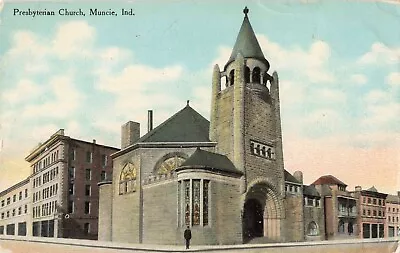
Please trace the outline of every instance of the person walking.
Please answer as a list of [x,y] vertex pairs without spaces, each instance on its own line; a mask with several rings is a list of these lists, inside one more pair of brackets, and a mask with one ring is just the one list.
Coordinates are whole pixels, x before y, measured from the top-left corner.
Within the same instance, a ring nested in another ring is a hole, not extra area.
[[190,228],[189,227],[188,225],[184,232],[184,238],[186,242],[186,249],[189,249],[191,237],[192,237]]

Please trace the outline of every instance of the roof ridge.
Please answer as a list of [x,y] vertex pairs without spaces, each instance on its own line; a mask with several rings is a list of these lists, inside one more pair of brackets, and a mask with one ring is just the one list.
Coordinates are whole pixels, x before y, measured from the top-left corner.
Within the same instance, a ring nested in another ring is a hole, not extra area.
[[[200,129],[202,133],[201,136],[205,137],[205,130],[204,125],[205,123],[209,124],[209,121],[203,116],[194,109],[188,104],[187,105],[171,116],[164,121],[159,125],[152,130],[141,137],[136,143],[155,142],[158,142],[152,139],[156,138],[157,139],[160,135],[165,134],[164,131],[174,125],[174,123],[179,122],[184,119],[187,118],[190,126],[194,126]],[[209,141],[208,133],[209,129],[206,129],[207,135],[207,140]],[[187,126],[187,124],[184,125]]]
[[137,142],[141,142],[142,140],[150,137],[154,135],[161,127],[165,125],[169,122],[178,114],[183,111],[186,107],[188,107],[192,108],[188,105],[186,105],[186,106],[177,112],[173,115],[171,116],[159,125],[152,130],[141,137],[139,139]]

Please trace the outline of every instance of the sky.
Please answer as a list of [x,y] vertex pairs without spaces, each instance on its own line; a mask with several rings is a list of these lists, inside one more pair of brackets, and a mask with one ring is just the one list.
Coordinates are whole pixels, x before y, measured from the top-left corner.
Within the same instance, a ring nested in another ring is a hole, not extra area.
[[[290,172],[303,171],[305,184],[310,184],[320,176],[331,174],[347,184],[350,191],[358,184],[364,189],[374,186],[381,192],[393,194],[400,190],[400,48],[400,2],[306,0],[224,1],[182,1],[178,0],[160,1],[93,1],[45,2],[29,1],[21,2],[0,0],[0,191],[29,176],[30,166],[24,159],[39,142],[43,142],[62,127],[68,136],[120,148],[120,126],[129,120],[141,122],[142,136],[146,130],[147,110],[153,109],[155,127],[185,106],[188,99],[194,109],[209,120],[212,70],[215,63],[223,68],[229,57],[243,19],[243,6],[249,7],[249,18],[265,56],[271,64],[271,73],[275,70],[279,73],[284,156],[285,168]],[[54,11],[56,16],[30,16],[14,15],[15,9],[23,11],[43,10]],[[119,16],[89,16],[90,8],[101,10],[115,10]],[[82,10],[87,16],[59,16],[58,9]],[[121,16],[121,8],[134,11],[132,16]]]

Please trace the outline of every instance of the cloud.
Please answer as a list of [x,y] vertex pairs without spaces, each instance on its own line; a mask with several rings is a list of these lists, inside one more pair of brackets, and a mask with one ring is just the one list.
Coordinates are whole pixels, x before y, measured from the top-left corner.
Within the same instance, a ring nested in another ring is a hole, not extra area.
[[361,85],[360,86],[367,83],[368,80],[366,76],[362,74],[354,74],[350,76],[350,80],[353,84],[357,85]]
[[97,87],[102,90],[105,91],[122,96],[125,96],[129,92],[139,92],[146,88],[146,85],[152,84],[155,85],[166,82],[173,81],[178,79],[182,73],[182,66],[173,66],[162,68],[153,68],[148,66],[142,65],[130,65],[125,67],[118,73],[109,73],[105,75],[100,74]]
[[328,65],[331,55],[331,50],[329,44],[323,41],[316,41],[311,44],[308,50],[305,50],[297,46],[294,46],[290,48],[284,48],[277,43],[270,41],[265,35],[257,35],[258,39],[264,53],[270,62],[273,69],[278,69],[280,72],[285,71],[296,72],[300,75],[305,75],[306,81],[316,83],[331,83],[335,81],[335,76],[328,70]]
[[42,87],[36,84],[31,80],[27,79],[22,79],[15,85],[17,86],[13,89],[5,90],[2,96],[2,98],[11,104],[16,104],[18,103],[25,102],[38,96],[42,91]]
[[380,103],[386,103],[389,99],[390,101],[390,94],[386,91],[380,90],[374,89],[376,90],[372,90],[367,93],[364,98],[364,102],[367,104],[372,104],[374,105]]
[[31,104],[25,106],[21,116],[26,119],[31,118],[63,118],[68,117],[74,114],[79,107],[81,102],[83,99],[83,95],[77,89],[73,83],[74,81],[72,72],[67,74],[59,76],[55,76],[51,77],[47,86],[43,86],[47,89],[44,91],[47,95],[48,99],[48,102]]
[[394,64],[398,64],[400,60],[400,47],[396,48],[391,48],[387,46],[380,42],[375,42],[371,47],[370,51],[361,56],[358,60],[358,63],[361,64],[365,65],[372,64],[386,64],[390,65]]
[[71,22],[64,23],[58,26],[55,36],[52,42],[52,49],[53,53],[62,59],[71,58],[79,56],[83,58],[92,56],[92,50],[95,39],[96,34],[95,29],[91,26],[85,21],[69,21]]
[[346,102],[346,94],[342,91],[336,88],[337,89],[331,88],[323,88],[319,89],[316,89],[314,93],[315,93],[315,95],[314,99],[318,101],[320,104],[329,103],[337,104]]
[[400,87],[400,72],[393,72],[389,74],[386,79],[386,83],[387,83],[392,86],[395,87]]

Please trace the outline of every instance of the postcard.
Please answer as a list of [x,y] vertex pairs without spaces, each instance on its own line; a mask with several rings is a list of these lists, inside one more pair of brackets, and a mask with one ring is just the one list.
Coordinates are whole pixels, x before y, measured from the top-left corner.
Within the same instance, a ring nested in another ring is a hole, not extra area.
[[[394,238],[400,235],[400,39],[398,31],[400,19],[400,1],[325,1],[321,0],[219,1],[3,1],[0,5],[0,242],[6,252],[20,252],[13,239],[55,242],[69,239],[88,240],[85,245],[108,242],[118,245],[122,243],[152,247],[167,245],[177,250],[214,245],[239,245],[280,243],[379,238]],[[51,250],[37,246],[36,251]]]

